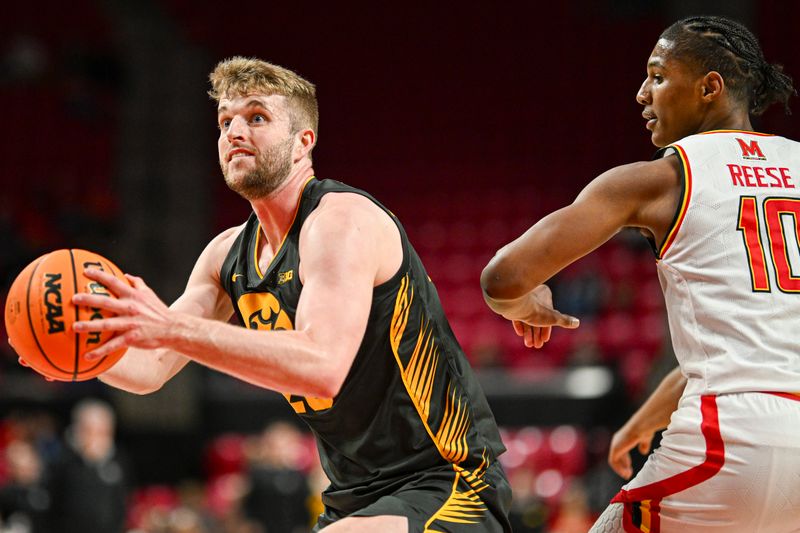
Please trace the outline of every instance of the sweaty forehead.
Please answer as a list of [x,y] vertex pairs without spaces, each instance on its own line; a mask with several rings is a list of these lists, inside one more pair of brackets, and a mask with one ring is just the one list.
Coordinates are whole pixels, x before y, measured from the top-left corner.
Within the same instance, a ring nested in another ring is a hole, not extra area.
[[659,67],[664,67],[673,52],[675,47],[674,41],[662,38],[657,41],[657,42],[648,59],[648,66]]

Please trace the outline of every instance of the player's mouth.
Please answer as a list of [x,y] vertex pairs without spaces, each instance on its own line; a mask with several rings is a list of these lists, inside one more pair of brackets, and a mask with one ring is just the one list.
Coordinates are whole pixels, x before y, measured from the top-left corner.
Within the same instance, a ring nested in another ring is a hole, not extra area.
[[227,162],[231,162],[232,160],[241,158],[246,157],[253,157],[254,153],[246,149],[242,148],[235,148],[228,152],[227,157]]
[[646,128],[651,131],[653,130],[658,119],[651,111],[645,111],[641,114],[647,121]]

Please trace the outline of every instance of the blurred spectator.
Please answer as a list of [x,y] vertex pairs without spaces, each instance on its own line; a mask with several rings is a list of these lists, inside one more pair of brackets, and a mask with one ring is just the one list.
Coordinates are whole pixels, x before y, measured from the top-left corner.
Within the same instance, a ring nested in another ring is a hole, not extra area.
[[509,479],[512,487],[513,495],[509,518],[513,531],[517,533],[543,533],[549,512],[547,506],[537,495],[534,489],[535,481],[535,473],[533,469],[523,465],[509,472]]
[[562,496],[560,502],[557,517],[551,528],[551,533],[583,533],[589,530],[594,523],[594,518],[589,508],[587,496],[585,489],[578,481],[573,481],[569,487]]
[[67,447],[61,457],[53,464],[49,474],[48,485],[52,501],[51,523],[52,533],[121,533],[124,529],[129,479],[124,465],[114,445],[115,416],[109,405],[97,400],[85,400],[77,405],[72,411],[72,423],[67,434]]
[[245,514],[263,526],[266,533],[291,533],[309,530],[310,514],[307,505],[309,490],[305,475],[300,469],[301,454],[304,448],[301,433],[291,424],[284,422],[276,422],[269,425],[263,432],[250,451],[250,464],[248,473],[249,491],[245,497],[243,507]]
[[4,532],[25,533],[49,533],[50,529],[46,525],[47,514],[50,504],[50,497],[41,483],[42,467],[40,458],[31,444],[22,440],[10,442],[5,451],[5,455],[8,477],[7,481],[0,489],[0,531]]

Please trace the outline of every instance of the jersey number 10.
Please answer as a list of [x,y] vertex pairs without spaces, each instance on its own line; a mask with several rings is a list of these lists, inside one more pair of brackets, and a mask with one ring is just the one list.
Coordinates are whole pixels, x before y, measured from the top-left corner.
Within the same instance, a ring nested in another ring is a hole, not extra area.
[[[800,256],[800,198],[766,198],[763,203],[763,211],[768,241],[768,250],[775,270],[777,284],[780,291],[787,293],[800,293],[800,275],[793,273],[790,255],[792,250],[796,250],[795,257],[796,262]],[[753,292],[767,292],[771,291],[764,244],[761,237],[759,212],[756,197],[744,196],[740,198],[738,229],[742,234],[749,262]],[[793,237],[786,232],[792,232],[792,224],[784,225],[784,214],[793,220]],[[800,265],[795,267],[800,269]]]

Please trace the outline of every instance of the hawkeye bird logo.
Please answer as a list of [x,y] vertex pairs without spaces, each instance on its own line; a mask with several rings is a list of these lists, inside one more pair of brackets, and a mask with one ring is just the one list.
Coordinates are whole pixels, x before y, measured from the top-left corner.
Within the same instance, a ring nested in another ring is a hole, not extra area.
[[294,330],[293,325],[288,315],[281,307],[275,296],[269,293],[249,293],[241,296],[238,302],[238,307],[242,317],[244,318],[246,325],[249,329],[268,330]]
[[[241,296],[237,303],[238,309],[245,321],[247,328],[251,329],[269,331],[293,330],[294,328],[291,320],[274,295],[270,293],[249,293]],[[333,399],[327,398],[307,397],[284,393],[285,397],[295,411],[300,414],[306,414],[317,413],[329,409],[333,404]],[[288,274],[290,280],[292,271],[283,274]]]

